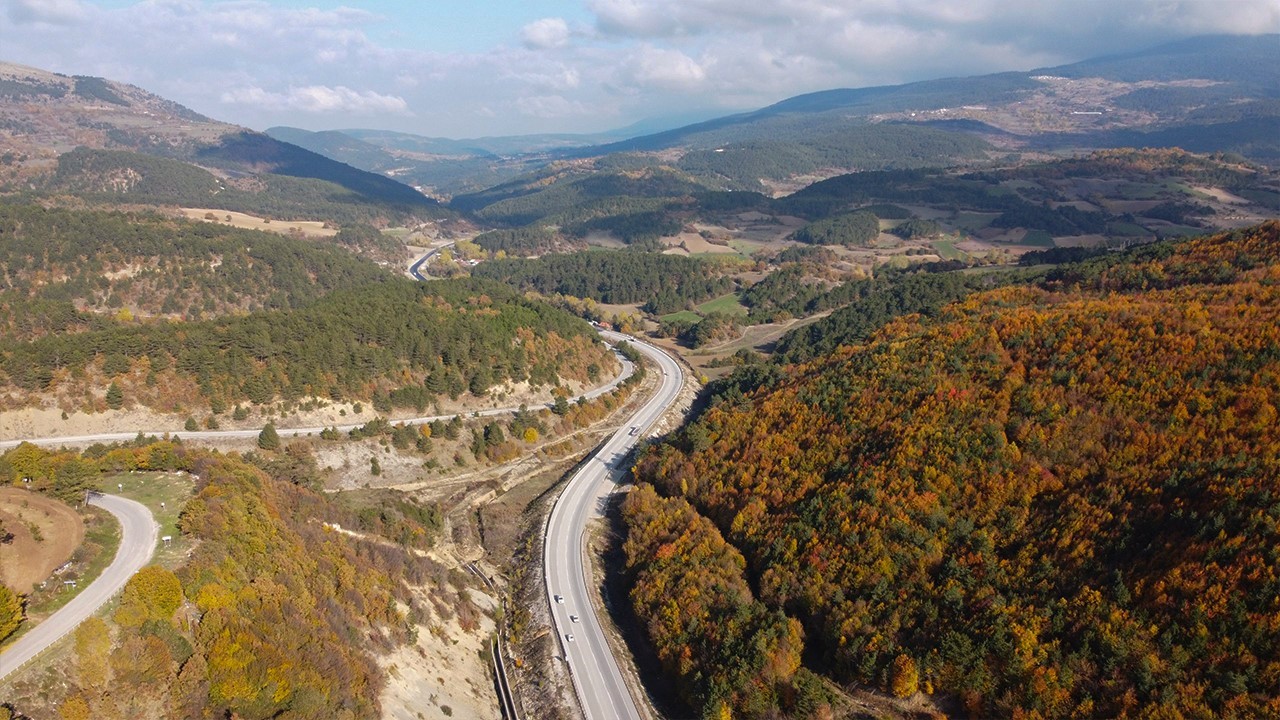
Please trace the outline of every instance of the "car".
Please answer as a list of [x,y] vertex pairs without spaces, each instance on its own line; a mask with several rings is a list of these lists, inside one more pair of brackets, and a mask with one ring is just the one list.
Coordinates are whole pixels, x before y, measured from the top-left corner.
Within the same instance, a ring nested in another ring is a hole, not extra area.
[[576,615],[569,615],[571,622],[575,623],[579,623],[579,617]]
[[566,641],[569,642],[574,642],[575,639],[573,634],[566,634]]
[[563,604],[564,600],[563,596],[559,595],[555,595],[554,598],[555,602],[559,604]]
[[638,434],[639,432],[639,428],[635,426],[634,426],[630,428],[629,436],[634,436]]

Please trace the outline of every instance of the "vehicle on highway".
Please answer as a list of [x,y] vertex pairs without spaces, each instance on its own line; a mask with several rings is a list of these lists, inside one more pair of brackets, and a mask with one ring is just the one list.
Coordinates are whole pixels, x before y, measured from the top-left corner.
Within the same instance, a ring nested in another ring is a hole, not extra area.
[[563,596],[559,595],[555,595],[554,598],[555,602],[559,604],[563,604],[564,600]]
[[570,621],[574,623],[578,623],[580,618],[576,615],[570,615]]
[[573,634],[566,634],[566,641],[570,642],[574,642],[575,639]]
[[638,434],[639,430],[639,428],[635,426],[632,426],[629,433],[630,436],[634,436]]

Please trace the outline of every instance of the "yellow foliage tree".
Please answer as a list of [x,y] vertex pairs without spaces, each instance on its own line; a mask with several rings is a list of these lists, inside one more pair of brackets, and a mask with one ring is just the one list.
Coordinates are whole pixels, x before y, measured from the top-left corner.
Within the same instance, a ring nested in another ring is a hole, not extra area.
[[106,623],[94,615],[82,623],[75,632],[75,647],[77,667],[81,686],[87,689],[104,690],[106,687],[108,666],[107,660],[111,647],[111,637]]
[[113,617],[117,623],[126,627],[138,627],[150,619],[169,621],[184,599],[181,584],[173,573],[159,566],[149,566],[142,569],[129,580],[123,592],[120,606]]
[[81,694],[77,694],[71,696],[60,705],[58,709],[59,715],[63,720],[88,720],[91,716],[89,704]]
[[919,689],[919,677],[916,663],[911,657],[904,654],[897,657],[892,664],[891,673],[891,692],[894,696],[902,698],[913,696]]
[[0,641],[12,634],[21,622],[23,617],[23,602],[21,597],[3,585],[0,585]]

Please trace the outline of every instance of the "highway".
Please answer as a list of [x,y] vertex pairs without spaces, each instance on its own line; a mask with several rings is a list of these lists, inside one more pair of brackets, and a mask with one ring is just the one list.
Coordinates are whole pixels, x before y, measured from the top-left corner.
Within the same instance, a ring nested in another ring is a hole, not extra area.
[[96,494],[89,502],[112,513],[120,522],[122,534],[120,546],[114,560],[98,578],[65,606],[0,653],[0,681],[35,657],[45,649],[74,629],[123,588],[130,577],[150,561],[157,543],[158,528],[150,511],[140,503],[117,496]]
[[544,576],[553,625],[564,653],[583,712],[588,720],[642,720],[616,662],[591,599],[599,594],[586,559],[587,524],[591,519],[603,517],[610,496],[625,474],[624,458],[649,428],[675,401],[683,383],[683,370],[664,350],[616,333],[603,332],[612,341],[630,340],[633,347],[655,362],[662,372],[657,393],[574,474],[557,500],[549,517],[544,544]]

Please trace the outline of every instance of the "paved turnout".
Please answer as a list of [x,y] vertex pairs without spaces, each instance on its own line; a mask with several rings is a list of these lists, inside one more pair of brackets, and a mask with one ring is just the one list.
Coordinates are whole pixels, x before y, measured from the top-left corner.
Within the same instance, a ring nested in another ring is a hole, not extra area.
[[101,575],[66,605],[0,653],[0,681],[75,628],[124,587],[127,581],[152,558],[157,542],[158,528],[150,511],[140,503],[117,496],[96,494],[89,502],[110,511],[120,522],[122,533],[120,546],[114,560]]
[[[624,460],[632,448],[658,418],[675,402],[683,382],[683,374],[679,365],[665,352],[647,343],[632,340],[633,346],[656,363],[662,373],[657,393],[575,473],[556,502],[548,522],[544,548],[544,575],[553,624],[583,710],[588,720],[641,720],[640,715],[606,639],[602,624],[596,614],[592,598],[598,596],[600,590],[591,580],[590,565],[585,560],[586,526],[590,519],[603,517],[609,497],[625,474]],[[615,333],[603,333],[611,342],[632,339]]]

